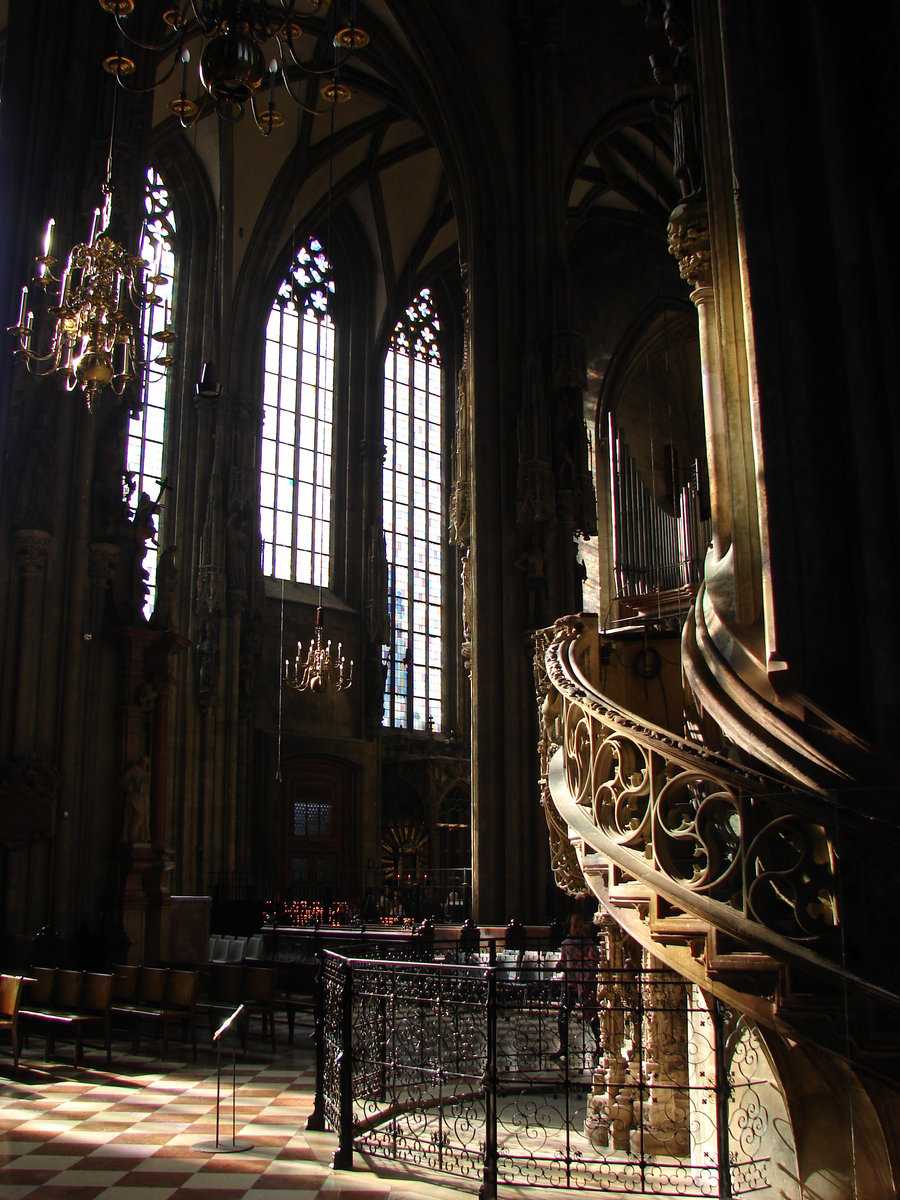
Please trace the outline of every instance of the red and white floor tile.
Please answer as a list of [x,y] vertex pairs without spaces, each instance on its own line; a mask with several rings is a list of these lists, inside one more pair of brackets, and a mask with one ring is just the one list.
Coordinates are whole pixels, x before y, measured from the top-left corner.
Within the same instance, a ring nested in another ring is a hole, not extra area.
[[[103,1058],[87,1050],[85,1067],[76,1069],[63,1061],[43,1062],[33,1040],[15,1073],[9,1058],[0,1059],[0,1200],[170,1200],[175,1197],[190,1200],[316,1200],[441,1200],[473,1194],[475,1188],[428,1183],[398,1174],[389,1163],[365,1164],[351,1172],[332,1171],[329,1164],[336,1144],[332,1133],[306,1133],[304,1124],[312,1107],[314,1084],[312,1053],[309,1048],[286,1050],[270,1060],[237,1062],[236,1130],[238,1138],[251,1142],[254,1148],[238,1154],[212,1155],[194,1149],[197,1143],[215,1136],[216,1075],[211,1060],[186,1065],[126,1054],[114,1046],[112,1069],[102,1067]],[[223,1083],[221,1139],[231,1137],[230,1068]]]

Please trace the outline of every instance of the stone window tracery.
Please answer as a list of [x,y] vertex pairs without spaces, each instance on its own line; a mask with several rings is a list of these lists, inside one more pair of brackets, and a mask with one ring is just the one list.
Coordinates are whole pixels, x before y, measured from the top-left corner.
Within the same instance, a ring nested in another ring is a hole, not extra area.
[[[169,375],[155,370],[145,375],[140,391],[140,402],[130,418],[128,428],[126,470],[129,474],[130,510],[134,515],[142,493],[147,493],[154,502],[159,494],[160,509],[165,507],[165,493],[162,489],[166,466],[166,446]],[[142,256],[151,266],[158,263],[157,274],[166,276],[169,282],[159,287],[161,303],[144,305],[141,315],[141,332],[146,355],[153,359],[161,350],[152,337],[173,323],[173,300],[177,270],[177,241],[175,217],[169,192],[159,171],[152,164],[146,171],[144,201],[145,211],[140,250]],[[149,618],[155,604],[158,546],[148,541],[143,564],[148,576],[148,593],[143,612]]]
[[334,325],[332,311],[335,288],[331,264],[320,241],[313,236],[299,249],[271,307],[266,328],[263,431],[261,459],[261,525],[264,575],[280,579],[325,586],[330,582],[334,371]]
[[429,288],[420,291],[394,328],[385,361],[384,400],[384,434],[386,458],[383,470],[383,515],[388,567],[388,600],[391,640],[386,650],[387,671],[382,722],[387,726],[437,732],[443,728],[443,676],[442,597],[444,563],[442,447],[443,403],[440,324]]

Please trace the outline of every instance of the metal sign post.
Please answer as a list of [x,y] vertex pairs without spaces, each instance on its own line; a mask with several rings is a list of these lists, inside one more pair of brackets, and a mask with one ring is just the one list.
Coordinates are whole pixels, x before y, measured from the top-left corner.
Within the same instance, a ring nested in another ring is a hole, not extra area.
[[238,1141],[236,1137],[236,1047],[233,1045],[232,1080],[232,1136],[230,1142],[220,1140],[220,1110],[222,1067],[221,1057],[222,1045],[224,1038],[244,1012],[244,1005],[240,1004],[226,1019],[212,1035],[217,1048],[216,1134],[214,1141],[207,1140],[197,1143],[192,1148],[197,1151],[218,1154],[242,1152],[253,1148],[253,1144],[247,1141]]

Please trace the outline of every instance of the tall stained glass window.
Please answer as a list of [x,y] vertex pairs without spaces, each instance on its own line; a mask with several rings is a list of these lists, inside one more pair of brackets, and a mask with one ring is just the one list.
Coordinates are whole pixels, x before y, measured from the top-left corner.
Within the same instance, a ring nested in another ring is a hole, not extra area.
[[[144,305],[141,316],[141,327],[145,356],[151,360],[166,356],[168,347],[153,337],[172,324],[172,302],[177,265],[176,258],[177,247],[175,219],[168,191],[158,171],[151,165],[146,174],[144,202],[145,212],[140,252],[156,277],[165,277],[166,283],[157,284],[158,302]],[[156,367],[146,374],[141,388],[139,408],[129,421],[126,470],[130,473],[130,506],[133,514],[143,492],[165,506],[164,478],[169,376]],[[144,610],[146,618],[152,613],[155,601],[158,547],[148,541],[144,562],[149,579],[148,597]]]
[[387,450],[383,474],[383,511],[387,553],[391,642],[388,649],[383,724],[397,728],[442,730],[442,580],[444,564],[443,536],[442,431],[442,377],[439,322],[428,288],[418,294],[394,329],[385,362],[384,438]]
[[331,264],[319,239],[312,237],[299,250],[271,308],[266,329],[263,433],[261,457],[261,526],[265,574],[275,578],[327,586],[330,578],[334,359],[334,329],[332,310],[335,289]]

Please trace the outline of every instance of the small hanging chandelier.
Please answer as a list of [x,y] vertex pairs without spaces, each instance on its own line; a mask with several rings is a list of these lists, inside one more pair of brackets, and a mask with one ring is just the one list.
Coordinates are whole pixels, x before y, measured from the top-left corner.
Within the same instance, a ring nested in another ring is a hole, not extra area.
[[[181,65],[181,91],[168,105],[185,129],[213,109],[221,119],[240,120],[248,104],[257,129],[266,137],[284,124],[284,115],[275,108],[276,88],[284,90],[290,100],[302,110],[317,115],[329,110],[312,108],[292,87],[291,76],[307,79],[329,76],[320,93],[328,106],[351,99],[351,89],[336,79],[336,68],[369,43],[369,36],[355,21],[356,0],[351,3],[346,25],[338,19],[336,0],[333,45],[343,56],[334,66],[319,68],[300,58],[296,47],[303,35],[305,22],[326,12],[332,0],[183,0],[166,8],[161,15],[168,34],[159,44],[149,44],[130,35],[126,18],[135,10],[135,0],[98,0],[102,9],[111,14],[122,37],[139,49],[157,53],[162,63],[158,78],[149,88],[131,89],[122,81],[137,70],[135,61],[120,51],[106,58],[103,65],[126,90],[150,91],[165,83]],[[204,41],[199,56],[199,78],[210,99],[198,102],[187,96],[187,70],[192,58],[187,42],[196,36]],[[267,95],[267,105],[259,105],[257,97]]]
[[[28,371],[38,376],[59,374],[69,392],[80,386],[89,411],[98,393],[108,386],[119,396],[130,383],[162,377],[175,359],[168,350],[176,335],[167,324],[151,337],[162,346],[162,353],[151,358],[149,343],[145,356],[141,351],[140,314],[145,307],[165,303],[160,291],[170,280],[161,270],[162,240],[157,241],[154,263],[129,253],[107,233],[112,215],[112,157],[116,126],[117,90],[115,94],[102,206],[94,210],[88,240],[72,247],[59,274],[54,273],[60,261],[53,253],[54,218],[48,221],[40,254],[36,256],[32,283],[47,302],[45,315],[48,335],[45,350],[35,348],[35,315],[29,306],[29,284],[22,285],[17,322],[6,330],[16,338],[14,355],[23,359]],[[144,229],[138,246],[145,244]]]
[[[313,561],[313,574],[317,576],[319,587],[319,601],[316,610],[316,619],[304,659],[304,644],[298,640],[294,662],[284,658],[284,684],[294,691],[312,691],[319,695],[327,691],[346,691],[353,682],[353,660],[344,656],[342,642],[337,642],[337,652],[332,656],[330,639],[326,641],[324,595],[325,577],[323,545],[323,521],[318,521],[318,555]],[[338,102],[337,96],[331,96],[331,129],[328,171],[328,206],[326,210],[328,225],[327,246],[331,241],[331,207],[335,189],[335,108]],[[317,270],[324,272],[329,263],[306,259],[308,270],[314,281],[320,282]],[[325,292],[316,307],[325,307],[328,294]],[[284,620],[284,590],[282,586],[282,627]]]
[[298,640],[296,657],[293,662],[286,658],[284,662],[284,683],[294,691],[321,693],[328,691],[339,692],[345,691],[351,687],[354,662],[343,655],[342,643],[338,643],[336,653],[332,655],[331,640],[326,641],[324,609],[320,603],[316,610],[315,626],[304,661],[302,641]]

